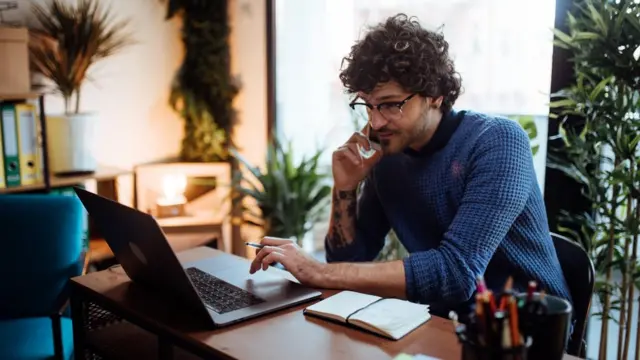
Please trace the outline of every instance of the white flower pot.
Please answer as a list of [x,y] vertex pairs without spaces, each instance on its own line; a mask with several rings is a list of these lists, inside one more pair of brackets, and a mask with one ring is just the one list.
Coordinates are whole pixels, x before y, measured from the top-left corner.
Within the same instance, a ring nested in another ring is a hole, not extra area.
[[95,133],[99,117],[94,113],[81,113],[79,114],[68,114],[56,116],[47,115],[46,119],[50,172],[56,174],[67,173],[92,172],[96,170],[97,166],[94,155]]

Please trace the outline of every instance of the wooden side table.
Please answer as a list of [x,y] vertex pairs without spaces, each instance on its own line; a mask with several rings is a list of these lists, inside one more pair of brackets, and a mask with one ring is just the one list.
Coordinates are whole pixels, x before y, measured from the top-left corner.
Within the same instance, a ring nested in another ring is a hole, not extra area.
[[[216,249],[218,248],[218,242],[220,238],[220,232],[214,231],[204,231],[202,232],[166,233],[167,239],[175,253],[202,246],[210,247]],[[88,254],[90,267],[91,271],[101,270],[117,264],[113,253],[104,239],[92,239],[90,241]]]

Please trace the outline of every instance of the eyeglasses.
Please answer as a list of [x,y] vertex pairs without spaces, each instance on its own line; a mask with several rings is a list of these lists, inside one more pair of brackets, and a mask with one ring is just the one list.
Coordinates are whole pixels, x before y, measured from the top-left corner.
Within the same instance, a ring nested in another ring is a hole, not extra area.
[[362,111],[363,106],[366,111],[368,117],[370,117],[372,112],[374,108],[378,110],[384,118],[390,121],[399,120],[402,116],[402,109],[405,104],[412,98],[417,94],[414,93],[401,101],[395,102],[384,102],[379,104],[375,106],[371,104],[364,102],[360,102],[352,101],[349,105],[354,111],[358,112]]

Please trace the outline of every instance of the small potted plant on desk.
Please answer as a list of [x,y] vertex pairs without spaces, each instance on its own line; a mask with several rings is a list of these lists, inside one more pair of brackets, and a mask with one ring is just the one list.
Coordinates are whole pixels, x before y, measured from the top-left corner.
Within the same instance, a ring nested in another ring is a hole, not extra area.
[[312,228],[317,221],[321,220],[330,201],[331,186],[328,181],[330,173],[322,171],[319,162],[322,151],[318,151],[309,157],[303,157],[298,163],[294,163],[293,152],[290,142],[286,148],[277,140],[273,140],[268,148],[265,172],[257,167],[252,165],[235,150],[231,150],[231,153],[247,171],[244,175],[241,170],[234,178],[233,184],[237,196],[233,199],[236,203],[248,198],[253,201],[259,210],[258,213],[250,206],[243,205],[243,223],[261,227],[265,235],[291,239],[308,252],[313,251],[313,243]]
[[95,112],[80,112],[80,96],[83,83],[88,77],[88,71],[98,62],[116,53],[130,43],[127,30],[128,20],[118,21],[112,19],[109,11],[98,6],[98,0],[81,0],[75,6],[62,0],[54,0],[44,6],[34,4],[32,8],[37,24],[30,29],[30,57],[32,69],[37,73],[53,83],[55,89],[64,99],[64,114],[57,116],[47,116],[48,143],[51,171],[57,174],[91,172],[96,171],[96,162],[91,148],[94,142],[93,136],[98,118]]

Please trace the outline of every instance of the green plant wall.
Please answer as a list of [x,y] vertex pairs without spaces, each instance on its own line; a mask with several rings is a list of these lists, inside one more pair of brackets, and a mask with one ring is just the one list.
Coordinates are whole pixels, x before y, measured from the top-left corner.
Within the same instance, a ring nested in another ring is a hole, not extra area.
[[184,59],[176,74],[171,87],[170,104],[183,117],[185,132],[180,153],[182,161],[205,162],[227,161],[229,157],[228,150],[230,145],[236,118],[232,103],[240,88],[230,74],[230,50],[228,41],[230,32],[228,21],[228,0],[164,0],[167,4],[167,20],[179,16],[182,21],[182,39],[185,50]]

